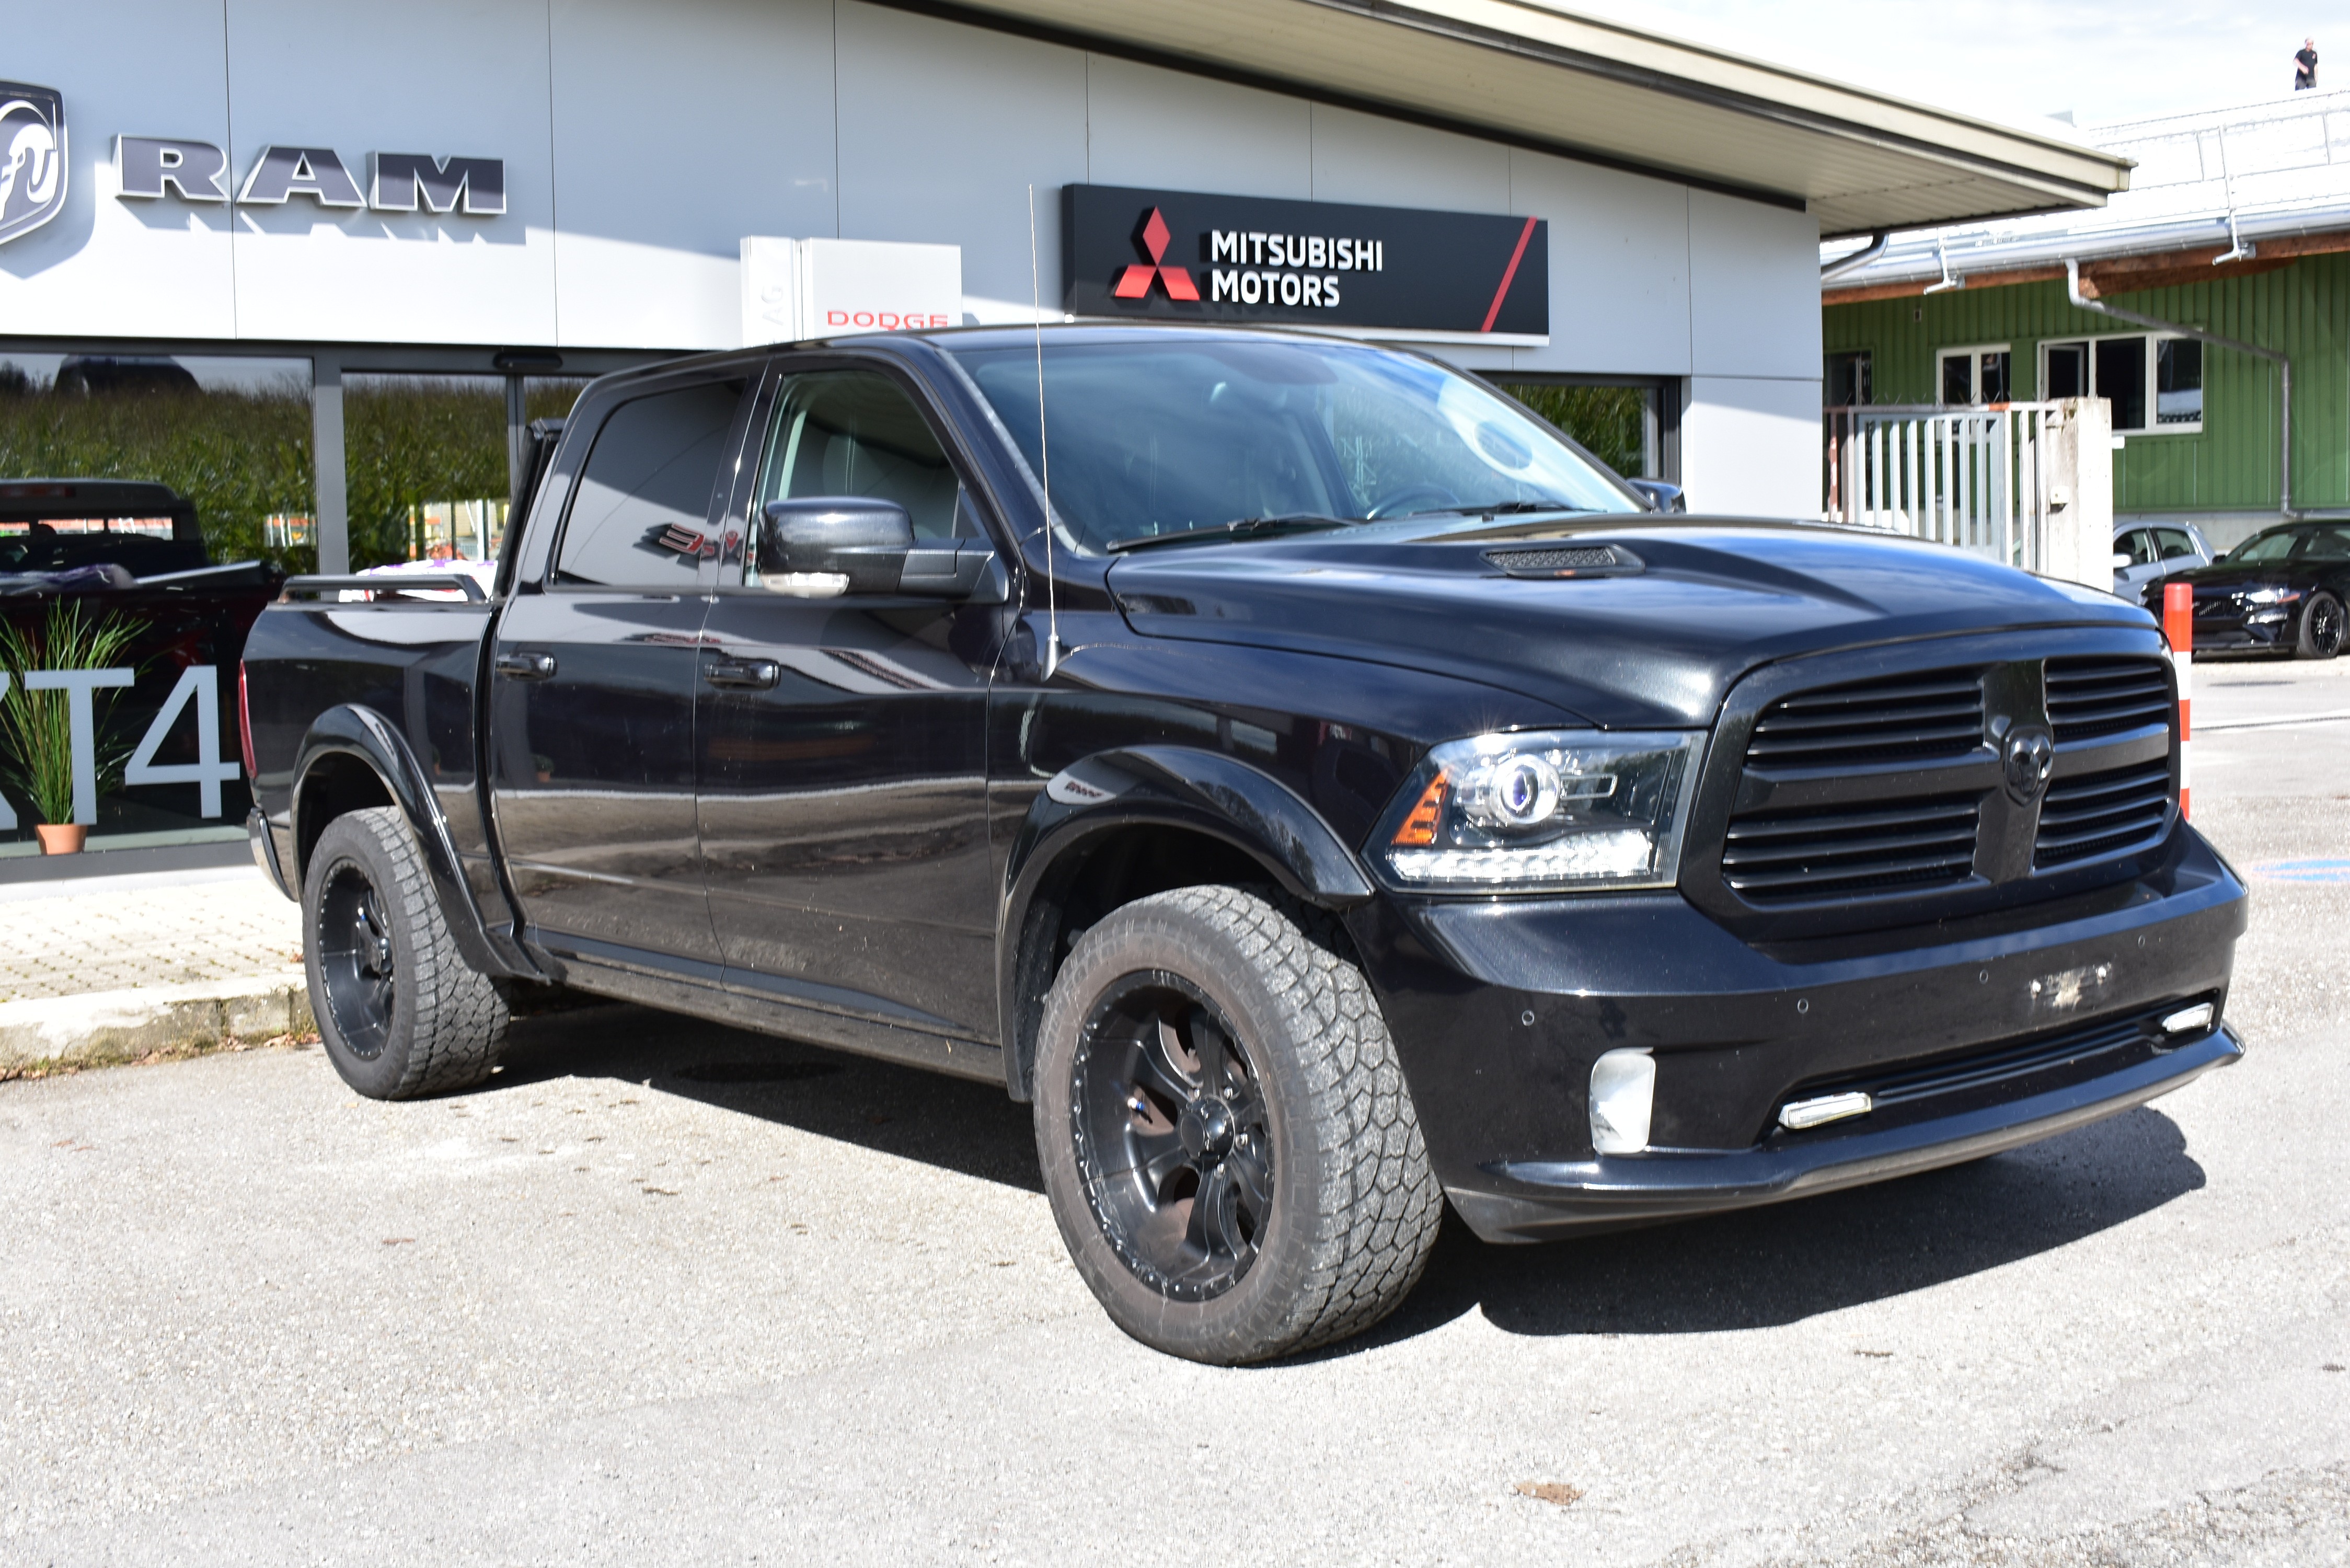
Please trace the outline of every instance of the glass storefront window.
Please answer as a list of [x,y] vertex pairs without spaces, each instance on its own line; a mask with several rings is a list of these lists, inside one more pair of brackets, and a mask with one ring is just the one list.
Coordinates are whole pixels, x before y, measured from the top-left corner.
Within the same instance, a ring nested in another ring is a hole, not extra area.
[[1577,441],[1622,477],[1653,476],[1654,459],[1648,449],[1649,411],[1654,391],[1646,387],[1569,385],[1503,381],[1503,389]]
[[193,504],[207,553],[214,564],[265,558],[298,571],[315,564],[315,548],[288,542],[270,524],[284,517],[308,518],[315,502],[308,359],[230,357],[0,353],[0,479],[116,479],[161,483]]
[[[411,560],[489,560],[496,557],[504,538],[512,482],[509,460],[507,378],[500,375],[347,372],[343,379],[345,460],[351,565],[356,569]],[[567,415],[588,378],[527,378],[524,383],[525,420]]]
[[423,375],[347,373],[343,379],[346,485],[351,566],[356,569],[418,559],[489,559],[503,536],[509,488],[504,378],[493,375]]
[[532,377],[525,379],[525,422],[544,418],[567,418],[580,394],[589,383],[589,377]]

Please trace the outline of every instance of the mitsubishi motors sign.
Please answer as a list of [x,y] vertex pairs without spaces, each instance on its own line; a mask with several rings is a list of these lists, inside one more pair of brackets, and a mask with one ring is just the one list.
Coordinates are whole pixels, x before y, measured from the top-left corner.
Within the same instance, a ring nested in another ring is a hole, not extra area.
[[1547,224],[1538,219],[1071,184],[1063,188],[1064,308],[1073,315],[1320,326],[1404,337],[1526,343],[1548,341]]

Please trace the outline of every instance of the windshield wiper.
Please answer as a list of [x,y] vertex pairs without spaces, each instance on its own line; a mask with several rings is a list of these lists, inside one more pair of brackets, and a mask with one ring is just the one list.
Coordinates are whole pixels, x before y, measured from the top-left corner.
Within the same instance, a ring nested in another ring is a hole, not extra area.
[[1589,512],[1592,508],[1556,501],[1512,500],[1493,503],[1419,509],[1405,515],[1452,514],[1493,516],[1514,514],[1557,512],[1565,513]]
[[1302,513],[1236,519],[1226,523],[1169,534],[1138,536],[1111,543],[1107,548],[1116,554],[1165,545],[1210,539],[1235,539],[1271,536],[1352,526],[1360,520]]

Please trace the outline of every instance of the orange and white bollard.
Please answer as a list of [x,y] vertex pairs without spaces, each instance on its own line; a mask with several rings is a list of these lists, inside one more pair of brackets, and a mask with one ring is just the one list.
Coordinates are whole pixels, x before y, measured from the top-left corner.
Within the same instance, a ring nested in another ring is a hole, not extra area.
[[2177,673],[2179,720],[2180,754],[2180,781],[2179,798],[2182,818],[2189,816],[2191,772],[2190,712],[2192,650],[2193,587],[2185,583],[2169,583],[2164,588],[2164,635],[2171,649]]

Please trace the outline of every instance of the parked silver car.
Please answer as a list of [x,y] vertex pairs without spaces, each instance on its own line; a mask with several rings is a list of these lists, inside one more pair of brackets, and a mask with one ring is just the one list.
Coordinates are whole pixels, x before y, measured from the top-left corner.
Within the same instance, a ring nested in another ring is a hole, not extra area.
[[2114,593],[2136,602],[2147,583],[2170,575],[2208,566],[2214,554],[2198,527],[2189,522],[2150,524],[2116,522],[2113,532]]

